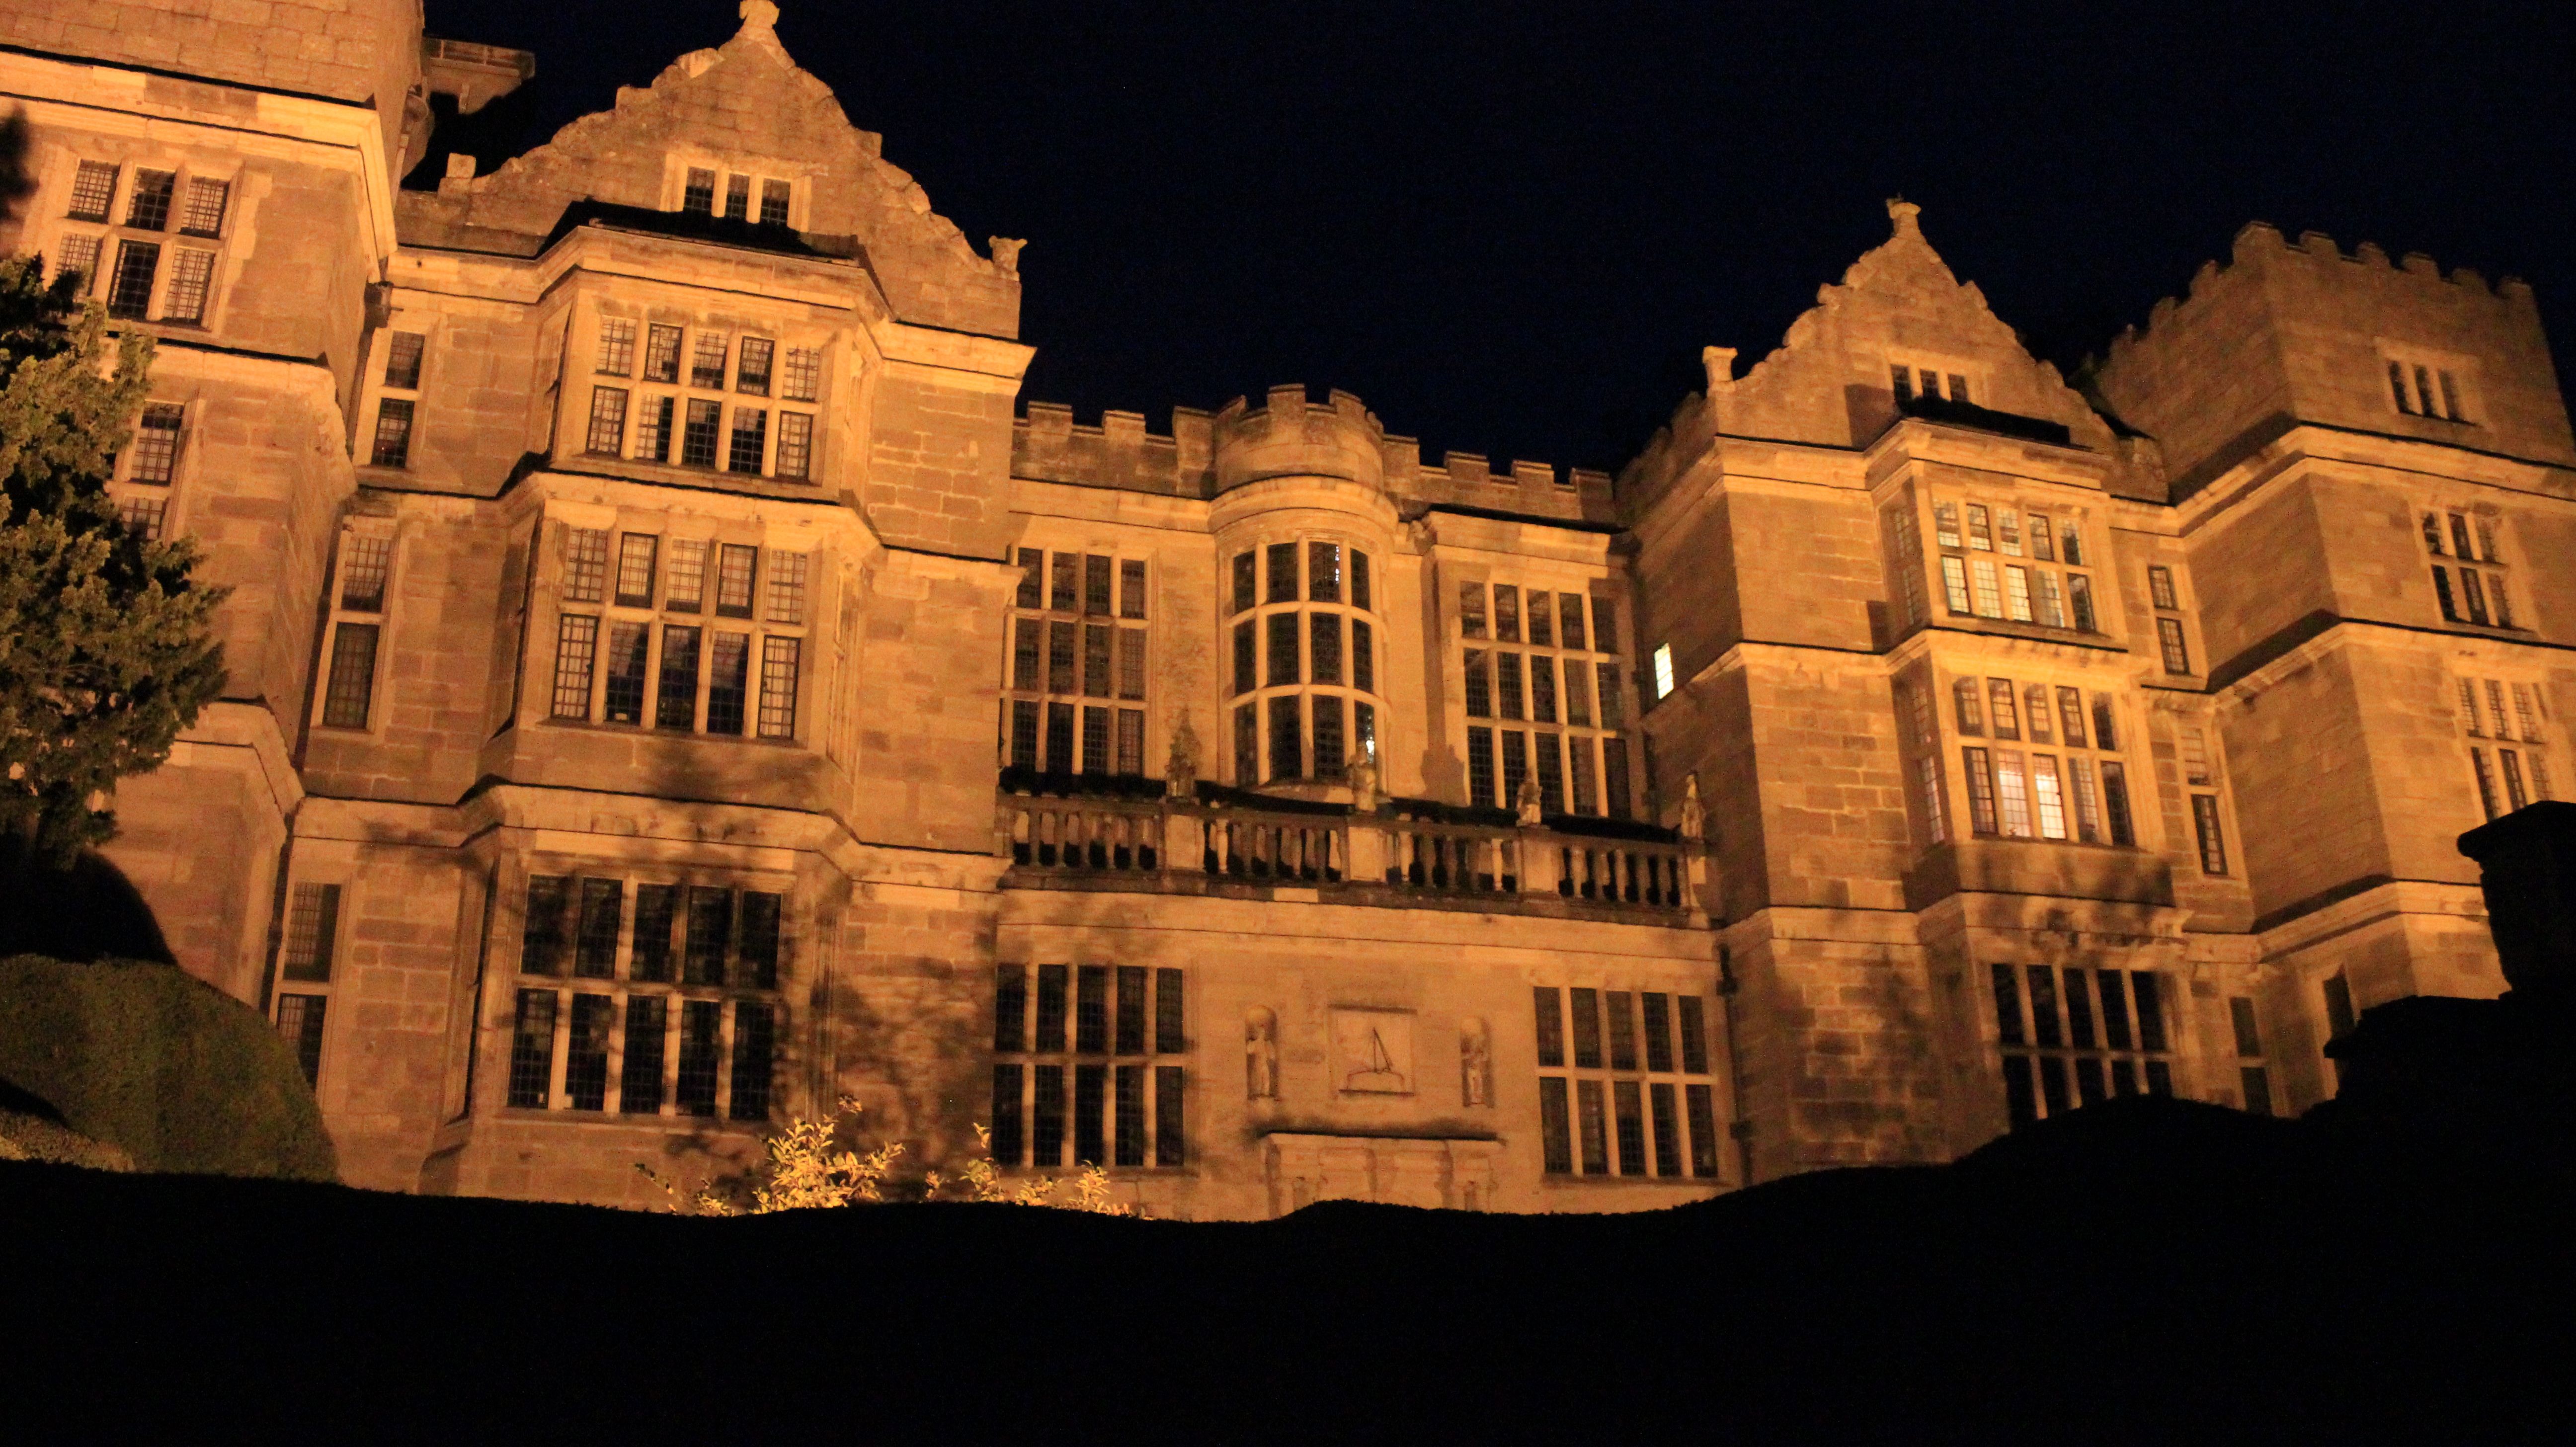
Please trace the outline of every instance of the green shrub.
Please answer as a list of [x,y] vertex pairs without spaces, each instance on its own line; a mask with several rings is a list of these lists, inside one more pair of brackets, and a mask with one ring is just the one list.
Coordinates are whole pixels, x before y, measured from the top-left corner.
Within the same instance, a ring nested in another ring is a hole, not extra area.
[[311,1092],[290,1049],[259,1013],[168,965],[118,961],[74,964],[29,954],[0,961],[0,1079],[52,1104],[72,1130],[127,1150],[140,1170],[336,1181],[336,1158]]

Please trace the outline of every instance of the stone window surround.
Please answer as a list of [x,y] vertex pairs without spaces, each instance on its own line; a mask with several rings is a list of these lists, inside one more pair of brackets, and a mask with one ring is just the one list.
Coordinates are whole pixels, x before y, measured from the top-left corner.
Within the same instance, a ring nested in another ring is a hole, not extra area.
[[[2107,601],[2095,584],[2103,574],[2102,551],[2108,545],[2090,505],[1951,486],[1921,488],[1915,522],[1926,573],[1921,581],[1935,621],[1950,627],[2001,624],[2090,637],[2104,636]],[[2049,624],[2041,619],[2040,593],[2026,592],[2023,600],[2033,617],[2012,618],[2005,567],[2022,569],[2032,579],[2046,571],[2056,576],[2061,624]],[[1998,612],[1979,612],[1980,590],[1973,564],[1982,560],[1994,568]],[[2041,556],[2027,523],[2034,514],[2046,518],[2052,535],[2045,557]],[[2076,605],[2077,579],[2083,579],[2093,615],[2091,629],[2080,628]],[[2015,552],[2004,551],[2001,521],[2008,514],[2016,519],[2020,539]],[[2084,560],[2069,564],[2063,543],[2069,523],[2076,528]],[[1940,510],[1947,506],[1956,514],[1955,544],[1944,539]],[[1976,533],[1969,507],[1985,510],[1986,532]],[[1961,579],[1954,579],[1942,560],[1957,560]],[[1968,605],[1963,610],[1955,585],[1964,581]]]
[[[1140,753],[1135,777],[1154,777],[1162,772],[1153,707],[1158,653],[1152,632],[1161,610],[1166,564],[1158,554],[1097,537],[1063,540],[1041,530],[1013,544],[1013,566],[1024,551],[1038,553],[1040,573],[1035,607],[1020,602],[1017,593],[1007,607],[1001,676],[998,760],[1004,767],[1014,765],[1017,705],[1034,705],[1038,767],[1048,773],[1081,774],[1083,708],[1097,708],[1107,713],[1109,774],[1117,776],[1119,714],[1125,710],[1139,715]],[[1106,613],[1087,613],[1082,581],[1077,578],[1071,608],[1057,608],[1053,577],[1058,557],[1105,558],[1110,561],[1110,595]],[[1109,628],[1108,693],[1094,696],[1083,692],[1085,625]],[[1073,687],[1068,693],[1052,689],[1047,639],[1055,623],[1069,624],[1074,630]],[[1059,764],[1047,747],[1047,711],[1051,703],[1074,709],[1070,759]],[[1035,688],[1021,688],[1015,675],[1019,629],[1031,622],[1039,626]],[[1141,635],[1143,690],[1134,698],[1123,693],[1121,677],[1127,633]],[[1126,564],[1142,564],[1145,584],[1141,618],[1125,612]]]
[[[806,748],[814,727],[820,658],[821,581],[830,574],[824,540],[812,534],[699,515],[585,507],[572,511],[547,510],[536,570],[540,597],[527,632],[522,721],[548,727],[643,733],[732,745]],[[653,721],[666,622],[703,628],[692,730],[659,729]],[[611,626],[636,623],[647,627],[644,716],[635,724],[604,721]],[[570,613],[595,617],[587,718],[555,717],[551,703],[561,619]],[[743,732],[736,736],[706,728],[713,671],[709,663],[714,631],[748,634]],[[758,720],[765,638],[800,638],[794,732],[786,737],[761,737]],[[563,598],[568,534],[574,529],[604,530],[608,536],[608,580],[597,602],[572,602]],[[616,577],[621,536],[629,532],[657,537],[653,607],[634,607],[617,602]],[[670,546],[674,539],[707,543],[700,610],[692,615],[666,612]],[[757,548],[751,615],[746,618],[716,613],[717,572],[723,544]],[[802,553],[808,558],[801,623],[789,624],[770,620],[769,574],[774,553]]]
[[[2493,819],[2517,807],[2513,801],[2518,791],[2524,804],[2563,797],[2566,778],[2551,747],[2548,685],[2541,673],[2516,660],[2495,663],[2482,658],[2455,658],[2450,669],[2464,764],[2470,776],[2472,793],[2486,818]],[[2499,701],[2506,715],[2497,718]],[[2506,753],[2514,755],[2509,772]]]
[[[2375,342],[2376,369],[2371,381],[2380,403],[2389,413],[2418,421],[2443,422],[2466,427],[2480,426],[2481,409],[2477,358],[2468,354],[2447,352],[2378,338]],[[2442,395],[2427,400],[2419,388],[2428,384]],[[2396,391],[2398,375],[2405,379],[2405,401],[2401,401]]]
[[[1693,1088],[1706,1091],[1713,1136],[1723,1136],[1725,1096],[1718,1090],[1717,1053],[1711,1038],[1724,1002],[1713,994],[1684,985],[1613,984],[1582,971],[1533,988],[1553,995],[1560,1022],[1555,1063],[1543,1054],[1548,1037],[1542,1022],[1530,1060],[1537,1079],[1564,1081],[1565,1139],[1571,1170],[1543,1170],[1547,1185],[1604,1184],[1705,1186],[1723,1175],[1722,1148],[1711,1138],[1706,1171],[1694,1172],[1690,1107]],[[1637,1084],[1642,1171],[1623,1171],[1615,1083]],[[1605,1170],[1586,1170],[1580,1086],[1586,1083],[1599,1087]],[[1664,995],[1670,1069],[1656,1069],[1644,1036],[1645,995]],[[1601,1028],[1614,993],[1626,996],[1634,1056],[1626,1068],[1616,1064],[1614,1032]],[[1592,1066],[1580,1063],[1575,990],[1592,992],[1598,1057]],[[1672,1087],[1670,1106],[1676,1169],[1666,1171],[1655,1128],[1656,1084]],[[1692,1071],[1684,997],[1699,1001],[1701,1070]],[[1542,1086],[1539,1101],[1541,1135],[1547,1133],[1552,1102]]]
[[[996,1163],[1007,1175],[1026,1171],[1042,1174],[1094,1165],[1123,1177],[1195,1174],[1189,1117],[1190,1067],[1197,1037],[1190,1024],[1197,1003],[1184,968],[1126,965],[1142,971],[1141,1026],[1137,1050],[1118,1049],[1118,963],[1091,955],[1066,959],[1036,961],[1004,959],[994,966],[993,1067],[993,1113],[1000,1116],[1006,1068],[1018,1069],[1019,1142],[1016,1151],[996,1151]],[[1078,1158],[1076,1067],[1104,1067],[1100,1124],[1106,1159],[1088,1163]],[[1038,1073],[1048,1067],[1061,1070],[1063,1119],[1058,1162],[1034,1160]],[[1117,1159],[1118,1066],[1141,1071],[1141,1161],[1121,1164]],[[1084,968],[1099,969],[1105,1014],[1100,1051],[1080,1050],[1081,976]],[[1048,969],[1061,970],[1062,1040],[1051,1046],[1037,1035],[1045,976]],[[1176,1160],[1168,1160],[1162,1114],[1165,1089],[1175,1089],[1181,1100]],[[1166,989],[1177,995],[1178,1039],[1166,1030],[1162,1007]],[[1176,1087],[1163,1087],[1162,1072],[1173,1072]],[[1000,1012],[1017,1007],[1017,1021],[1004,1021]]]
[[[443,316],[427,310],[396,310],[370,338],[361,383],[361,402],[355,414],[360,425],[352,437],[351,459],[362,473],[380,476],[401,476],[417,472],[421,460],[426,412],[424,403],[443,361]],[[373,455],[382,404],[388,399],[408,401],[413,405],[403,465],[375,465]],[[410,333],[424,338],[416,385],[408,388],[388,385],[387,374],[396,333]]]
[[[1504,778],[1503,732],[1530,734],[1528,776],[1539,776],[1537,733],[1543,730],[1561,736],[1566,760],[1555,801],[1571,813],[1576,800],[1573,749],[1588,748],[1593,752],[1593,807],[1584,818],[1640,818],[1636,796],[1644,764],[1633,743],[1624,767],[1629,793],[1625,814],[1611,810],[1612,773],[1603,743],[1635,737],[1637,716],[1659,699],[1645,699],[1633,673],[1622,664],[1626,654],[1601,648],[1598,603],[1612,603],[1622,637],[1633,634],[1638,619],[1607,576],[1550,568],[1541,560],[1516,558],[1504,563],[1441,567],[1447,681],[1459,760],[1472,761],[1474,740],[1466,729],[1489,728],[1495,731],[1495,808],[1516,808]],[[1537,719],[1529,657],[1553,658],[1558,674],[1555,721]],[[1497,654],[1520,655],[1524,707],[1515,718],[1502,714]],[[1585,599],[1586,648],[1565,647],[1557,599],[1567,592]],[[1565,670],[1569,663],[1586,669],[1585,688],[1590,724],[1567,723]],[[1551,644],[1529,644],[1529,597],[1544,592],[1551,606]],[[1467,655],[1480,655],[1491,715],[1468,713]],[[1496,588],[1514,587],[1520,599],[1516,640],[1501,639]],[[1620,682],[1620,727],[1605,726],[1599,673],[1606,664]],[[1484,605],[1482,634],[1467,634],[1463,598],[1468,587],[1480,589]],[[1470,797],[1459,802],[1472,802],[1474,764],[1468,762]]]
[[[2511,551],[2511,530],[2502,509],[2484,500],[2457,501],[2435,498],[2416,502],[2417,536],[2429,569],[2445,571],[2452,595],[2445,601],[2436,585],[2434,620],[2437,626],[2489,630],[2515,634],[2527,632],[2525,625],[2500,620],[2515,616],[2512,609],[2515,566],[2506,555]],[[2468,606],[2463,575],[2474,569],[2480,576],[2487,622],[2477,622]],[[2453,523],[2465,521],[2478,552],[2476,557],[2465,557],[2459,552]],[[2421,530],[2429,522],[2440,534],[2438,550]]]
[[749,222],[758,222],[762,181],[784,181],[790,187],[788,228],[798,231],[810,230],[814,190],[826,173],[821,166],[766,156],[756,158],[684,144],[666,152],[658,209],[675,214],[683,210],[689,170],[697,167],[715,172],[714,215],[722,217],[729,178],[738,175],[750,178]]
[[[1343,755],[1345,769],[1361,756],[1357,706],[1374,710],[1367,746],[1371,756],[1382,758],[1392,706],[1386,688],[1388,614],[1385,605],[1387,547],[1343,529],[1293,526],[1249,529],[1229,537],[1222,550],[1218,575],[1222,629],[1217,674],[1223,704],[1219,751],[1233,786],[1252,790],[1272,785],[1341,784],[1343,776],[1314,774],[1313,699],[1343,699]],[[1273,756],[1272,699],[1298,699],[1300,771],[1292,776],[1277,776]],[[1342,617],[1340,684],[1312,682],[1312,614]],[[1297,615],[1297,682],[1272,684],[1270,652],[1271,617]],[[1313,600],[1312,544],[1339,546],[1342,570],[1337,600]],[[1298,584],[1295,598],[1272,601],[1269,573],[1270,548],[1283,544],[1293,548]],[[1235,687],[1235,631],[1249,624],[1256,649],[1255,688],[1239,693]],[[1353,621],[1371,628],[1371,672],[1376,686],[1364,690],[1354,684]],[[1233,590],[1233,558],[1247,553],[1255,559],[1253,607],[1237,612]],[[1241,777],[1238,712],[1253,709],[1257,778]],[[1352,602],[1355,553],[1368,556],[1370,603],[1365,609]]]
[[[1978,998],[1977,1030],[2009,1121],[2016,1111],[2009,1073],[2012,1058],[2028,1061],[2026,1098],[2035,1120],[2057,1113],[2047,1085],[2053,1075],[2066,1110],[2090,1105],[2079,1061],[2099,1061],[2105,1098],[2126,1094],[2184,1095],[2188,1063],[2195,1055],[2194,1010],[2187,987],[2188,971],[2150,960],[2085,958],[2070,962],[2025,955],[2009,948],[1977,948],[1967,982]],[[2105,969],[2120,976],[2128,1047],[2119,1046],[2101,989]],[[2087,1017],[2084,1034],[2077,1036],[2064,977],[2071,968],[2084,970]],[[2045,970],[2055,1006],[2053,1028],[2040,1031],[2031,972]],[[2150,1035],[2137,995],[2136,975],[2154,976],[2156,1033]],[[1999,1022],[2005,1009],[2001,973],[2009,972],[2014,1039],[2008,1039]]]
[[157,536],[165,541],[179,533],[184,518],[180,504],[187,491],[183,486],[192,469],[203,403],[195,399],[154,395],[146,397],[145,406],[172,405],[182,408],[182,422],[168,483],[139,482],[133,478],[136,461],[131,443],[116,456],[108,485],[109,495],[122,511],[135,502],[159,502],[164,504]]
[[[2149,710],[2148,751],[2153,763],[2160,806],[2168,807],[2179,828],[2168,853],[2181,855],[2193,878],[2243,880],[2246,866],[2240,855],[2244,836],[2234,816],[2230,773],[2223,758],[2223,742],[2214,711],[2196,711],[2192,705],[2197,696],[2165,694]],[[2211,819],[2217,827],[2225,868],[2217,872],[2206,870],[2195,797],[2211,799]],[[2209,771],[2205,783],[2192,783],[2187,775],[2183,735],[2191,729],[2201,732]],[[2131,805],[2133,816],[2138,812],[2137,789],[2132,782]],[[2170,749],[2171,774],[2166,771],[2167,758],[2158,746]]]
[[[279,1029],[283,1000],[290,995],[317,997],[323,1001],[323,1022],[314,1087],[317,1097],[333,1079],[334,1037],[350,1028],[344,1011],[335,1008],[349,966],[347,944],[351,936],[356,892],[352,868],[347,864],[295,867],[285,890],[288,913],[273,944],[266,973],[262,1009],[272,1029]],[[337,890],[336,908],[327,956],[328,969],[324,979],[290,979],[286,973],[286,955],[293,942],[291,938],[299,891],[310,887]]]
[[[477,1028],[487,1031],[488,1082],[477,1087],[489,1111],[517,1119],[597,1123],[667,1122],[681,1129],[713,1131],[758,1129],[758,1121],[738,1121],[731,1115],[735,1034],[739,1003],[767,1005],[772,1013],[772,1077],[767,1120],[785,1120],[795,1107],[783,1087],[794,1077],[789,1031],[800,981],[796,898],[793,877],[764,871],[666,859],[530,856],[515,861],[503,871],[485,946],[510,962],[507,970],[494,970]],[[735,899],[728,965],[737,957],[743,891],[774,893],[780,900],[776,985],[739,984],[729,967],[725,985],[682,984],[688,890],[694,886],[728,889]],[[655,1114],[631,1113],[620,1109],[629,1000],[655,996],[666,1000],[662,1100]],[[572,1110],[566,1088],[572,1023],[572,996],[605,994],[616,1002],[610,1017],[604,1109]],[[676,1091],[683,1001],[720,1001],[715,1113],[709,1117],[682,1113]],[[507,1104],[521,990],[552,990],[556,996],[547,1096],[543,1108]],[[530,880],[542,874],[572,879],[565,970],[561,973],[521,973]],[[640,981],[632,978],[638,885],[680,885],[671,981]],[[621,914],[611,975],[581,977],[571,962],[580,931],[580,879],[617,879],[621,885]]]
[[[382,691],[388,680],[395,606],[402,580],[405,554],[397,521],[389,517],[357,516],[345,518],[333,545],[332,566],[326,580],[326,615],[308,715],[308,727],[338,737],[383,738],[387,711]],[[357,727],[325,724],[330,682],[340,623],[372,625],[378,629],[366,724]],[[345,582],[352,541],[361,537],[382,541],[389,546],[384,586],[378,610],[345,608]]]
[[[158,149],[113,147],[122,153],[113,157],[59,143],[47,145],[39,137],[39,146],[51,153],[51,162],[37,167],[38,188],[22,213],[28,225],[20,245],[48,258],[50,279],[64,241],[73,236],[99,237],[99,252],[79,295],[104,302],[115,266],[119,238],[155,240],[163,249],[144,317],[118,320],[206,333],[217,330],[228,293],[230,239],[240,232],[246,201],[238,156],[207,162]],[[203,310],[196,320],[163,320],[175,272],[174,254],[181,248],[214,252]],[[173,200],[164,228],[156,231],[127,226],[125,219],[138,170],[167,171],[175,176]],[[118,167],[104,222],[80,220],[69,215],[74,183],[82,161],[102,161]],[[223,219],[215,236],[183,231],[192,181],[200,178],[225,182],[227,195]]]
[[1955,400],[1950,392],[1956,382],[1965,381],[1968,395],[1965,400],[1969,405],[1992,406],[1990,370],[1987,366],[1957,357],[1907,351],[1891,351],[1882,356],[1881,363],[1873,377],[1872,385],[1887,387],[1893,392],[1893,371],[1898,366],[1908,367],[1914,378],[1910,397],[1925,396],[1919,378],[1926,372],[1938,374],[1942,380],[1942,400]]
[[[691,379],[691,362],[698,335],[713,330],[704,312],[654,304],[602,304],[594,299],[582,307],[583,317],[563,362],[555,450],[559,460],[570,465],[620,463],[701,479],[709,476],[800,487],[818,486],[823,476],[828,431],[824,420],[832,387],[833,332],[787,317],[753,319],[727,316],[726,385],[720,389],[697,388]],[[714,464],[696,467],[678,461],[687,405],[691,399],[720,403]],[[598,386],[618,387],[628,393],[619,449],[614,456],[588,450],[593,391]],[[734,472],[728,467],[735,409],[748,408],[768,413],[759,474]],[[797,412],[810,417],[805,477],[777,475],[782,413]],[[681,328],[679,380],[672,382],[647,381],[644,376],[653,325]],[[636,329],[629,370],[623,374],[597,370],[603,322],[612,319],[632,322]],[[744,337],[773,341],[769,386],[765,395],[737,391]],[[675,400],[670,437],[664,440],[665,461],[639,456],[638,441],[649,403],[665,397]],[[786,398],[787,357],[791,347],[814,351],[823,359],[814,401]]]
[[[2019,663],[2009,682],[2016,707],[2015,737],[1999,736],[1988,708],[1996,675],[1935,667],[1923,677],[1937,741],[1932,755],[1943,781],[1943,802],[1953,838],[2111,849],[2144,848],[2144,844],[2118,845],[2110,791],[2099,770],[2104,762],[2119,765],[2125,781],[2127,832],[2136,839],[2140,812],[2138,774],[2130,747],[2136,732],[2133,720],[2118,717],[2119,692],[2097,676],[2072,672],[2036,673]],[[1989,771],[1997,749],[2022,753],[2026,771],[2031,753],[2046,753],[2059,761],[2063,838],[2043,835],[2035,793],[2027,799],[2031,830],[2021,835],[2001,827],[1999,795],[1997,829],[1979,827],[1974,784],[1963,749],[1985,750]],[[2066,741],[2058,690],[2076,688],[2084,704],[2085,743],[2072,746]],[[2047,688],[2051,706],[2047,739],[2035,739],[2026,719],[2030,688]],[[2079,762],[2089,766],[2097,840],[2080,838],[2084,815],[2073,766]],[[1962,680],[1973,684],[1981,707],[1975,732],[1962,725],[1955,699]],[[2097,709],[2106,697],[2112,701],[2118,737],[2107,747],[2099,737]],[[1959,762],[1962,777],[1954,784],[1949,781],[1950,763]],[[1912,721],[1900,719],[1900,729],[1911,735]]]

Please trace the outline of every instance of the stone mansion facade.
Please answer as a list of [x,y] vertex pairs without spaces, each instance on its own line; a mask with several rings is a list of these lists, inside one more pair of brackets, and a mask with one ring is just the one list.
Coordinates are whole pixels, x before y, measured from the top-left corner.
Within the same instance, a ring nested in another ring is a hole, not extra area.
[[1169,421],[1022,402],[1017,241],[972,245],[780,44],[773,5],[529,153],[406,190],[440,95],[469,112],[533,75],[526,54],[424,37],[414,0],[0,0],[0,77],[32,122],[38,190],[2,234],[159,342],[152,400],[112,484],[133,525],[203,540],[231,682],[159,771],[126,781],[111,858],[143,892],[184,968],[268,1012],[303,1055],[351,1182],[382,1188],[650,1205],[638,1164],[697,1180],[755,1153],[768,1123],[850,1098],[919,1165],[990,1150],[1015,1172],[1106,1166],[1120,1195],[1168,1217],[1263,1218],[1325,1196],[1514,1211],[1647,1209],[1823,1166],[1954,1158],[2020,1123],[2145,1091],[2291,1114],[2334,1092],[2324,1042],[2381,1000],[2502,989],[2461,830],[2576,785],[2576,447],[2528,287],[2255,225],[2073,386],[2031,355],[1926,241],[1914,206],[1753,365],[1711,347],[1705,384],[1618,476],[1423,452],[1347,395],[1289,387]]

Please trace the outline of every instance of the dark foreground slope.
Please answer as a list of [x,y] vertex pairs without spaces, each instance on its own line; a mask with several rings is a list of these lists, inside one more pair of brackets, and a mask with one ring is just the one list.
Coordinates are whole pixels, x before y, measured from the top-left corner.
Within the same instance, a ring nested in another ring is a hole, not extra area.
[[1661,1214],[1614,1218],[1511,1218],[1329,1203],[1262,1225],[1154,1224],[1010,1207],[903,1206],[707,1221],[486,1201],[409,1198],[287,1183],[0,1166],[0,1278],[16,1301],[9,1410],[78,1413],[97,1435],[177,1409],[224,1439],[298,1428],[358,1439],[1240,1441],[2238,1440],[2561,1435],[2568,1409],[2571,1189],[2558,1159],[2431,1132],[2345,1132],[2145,1099],[2090,1109],[1945,1168],[1824,1173]]

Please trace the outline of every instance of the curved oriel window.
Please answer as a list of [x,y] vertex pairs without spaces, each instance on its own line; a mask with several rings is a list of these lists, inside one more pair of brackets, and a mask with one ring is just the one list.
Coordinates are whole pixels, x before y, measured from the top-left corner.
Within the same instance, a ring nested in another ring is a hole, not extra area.
[[1231,558],[1231,672],[1233,781],[1240,787],[1303,781],[1339,782],[1357,759],[1376,759],[1380,697],[1377,691],[1378,616],[1373,611],[1370,554],[1333,537],[1297,536],[1242,549]]

